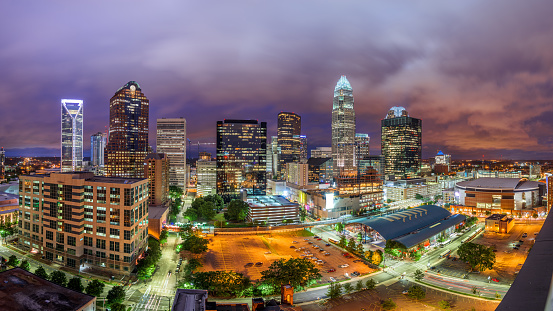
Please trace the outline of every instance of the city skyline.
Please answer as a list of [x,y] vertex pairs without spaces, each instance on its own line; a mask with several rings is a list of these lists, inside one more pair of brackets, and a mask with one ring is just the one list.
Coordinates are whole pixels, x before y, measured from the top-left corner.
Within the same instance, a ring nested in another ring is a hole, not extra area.
[[[137,80],[147,91],[152,103],[151,121],[163,117],[183,116],[189,120],[189,136],[192,141],[214,142],[216,120],[242,118],[267,121],[269,137],[276,133],[275,117],[279,111],[293,111],[302,116],[304,133],[310,140],[310,148],[330,145],[329,90],[340,75],[345,74],[356,88],[357,132],[370,134],[372,154],[379,154],[379,122],[391,106],[402,106],[425,122],[423,158],[432,157],[439,148],[456,159],[471,158],[553,159],[553,140],[548,137],[552,127],[547,121],[553,114],[549,104],[553,98],[550,79],[553,63],[546,51],[552,44],[553,23],[550,19],[552,8],[545,0],[526,3],[468,1],[456,4],[363,4],[353,2],[320,5],[316,10],[306,5],[290,13],[286,4],[261,4],[251,7],[227,4],[212,8],[199,4],[179,8],[179,2],[163,6],[111,4],[109,10],[102,7],[48,5],[38,2],[30,12],[27,5],[13,3],[5,7],[6,17],[0,24],[14,31],[2,34],[3,42],[0,64],[4,70],[2,82],[0,141],[8,156],[26,153],[59,155],[56,117],[53,107],[62,98],[82,98],[87,105],[84,137],[104,130],[108,124],[109,99],[113,89],[130,80]],[[347,21],[337,24],[329,17],[339,9],[352,12]],[[129,30],[129,18],[112,13],[124,8],[130,16],[142,16]],[[184,20],[176,13],[189,10],[199,13]],[[155,146],[154,129],[150,127],[150,145]]]

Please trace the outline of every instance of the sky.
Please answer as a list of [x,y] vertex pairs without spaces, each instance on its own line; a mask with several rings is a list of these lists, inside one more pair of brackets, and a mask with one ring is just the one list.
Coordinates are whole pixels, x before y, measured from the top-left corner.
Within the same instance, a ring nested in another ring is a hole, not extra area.
[[255,119],[268,122],[268,136],[276,135],[277,114],[282,111],[293,111],[302,117],[302,134],[307,135],[309,147],[330,146],[333,89],[341,75],[346,75],[354,91],[357,133],[369,133],[371,154],[380,154],[380,121],[392,106],[404,106],[412,117],[423,119],[423,158],[433,157],[439,148],[456,159],[553,159],[553,6],[550,1],[476,0],[452,1],[183,1],[4,1],[0,15],[0,143],[9,155],[60,155],[61,98],[84,99],[84,149],[90,149],[90,134],[106,130],[109,120],[109,100],[116,90],[131,80],[137,81],[150,101],[150,144],[155,147],[155,122],[160,117],[186,117],[188,137],[193,142],[215,142],[216,121],[225,119]]

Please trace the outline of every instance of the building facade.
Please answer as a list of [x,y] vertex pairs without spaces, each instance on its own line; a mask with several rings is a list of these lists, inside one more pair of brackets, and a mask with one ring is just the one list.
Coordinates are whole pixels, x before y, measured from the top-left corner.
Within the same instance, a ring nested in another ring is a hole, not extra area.
[[91,138],[91,165],[94,167],[103,168],[105,163],[104,158],[104,150],[106,146],[106,138],[104,134],[100,132],[92,135]]
[[110,112],[109,135],[108,143],[105,150],[105,176],[117,177],[142,178],[144,167],[144,160],[149,151],[148,137],[149,119],[149,101],[142,91],[139,85],[134,81],[130,81],[118,90],[110,100]]
[[156,152],[165,154],[169,160],[169,185],[178,187],[186,191],[186,144],[187,140],[186,135],[186,120],[183,118],[163,118],[157,120]]
[[5,152],[3,147],[1,147],[0,150],[0,180],[2,180],[6,178],[5,169]]
[[333,169],[333,177],[337,178],[342,172],[346,171],[353,170],[355,166],[355,140],[356,120],[355,116],[353,90],[346,76],[341,76],[334,90],[332,114],[332,147]]
[[404,107],[392,107],[389,111],[385,119],[381,120],[381,151],[385,161],[385,173],[387,176],[392,175],[402,178],[406,176],[413,175],[420,171],[422,151],[422,120],[410,117]]
[[365,158],[370,156],[370,147],[369,149],[370,138],[368,134],[362,133],[356,133],[355,136],[356,159],[356,165],[358,165],[358,161]]
[[296,223],[300,221],[299,204],[291,202],[281,196],[274,195],[272,196],[262,195],[264,196],[248,196],[246,200],[249,206],[249,209],[247,219],[248,222],[271,225],[276,225],[286,223]]
[[316,158],[312,157],[307,161],[308,167],[308,175],[309,173],[308,182],[327,183],[332,183],[332,157],[324,158]]
[[305,135],[301,135],[299,136],[300,146],[300,162],[305,163],[306,160],[307,162],[308,156],[308,145],[307,136]]
[[332,147],[316,147],[315,149],[311,150],[311,158],[332,158]]
[[83,164],[83,100],[63,99],[61,101],[61,172],[79,171],[82,170]]
[[286,181],[295,185],[300,186],[304,186],[308,184],[309,173],[308,168],[310,166],[306,163],[291,162],[293,163],[287,163],[286,174]]
[[266,140],[267,126],[266,122],[259,122],[255,120],[226,120],[217,122],[217,193],[227,202],[235,198],[239,198],[242,191],[250,195],[265,195],[266,191]]
[[146,156],[144,164],[144,178],[149,180],[149,204],[152,205],[157,206],[165,204],[168,200],[170,168],[170,161],[165,153],[151,153]]
[[17,222],[19,213],[19,205],[18,196],[14,194],[0,193],[0,224],[4,224],[3,225],[12,223]]
[[419,178],[412,179],[408,179],[398,180],[391,182],[387,182],[384,187],[384,190],[386,195],[385,199],[388,200],[397,201],[412,200],[417,198],[417,195],[427,198],[433,198],[438,195],[442,195],[442,186],[438,183],[433,183],[427,182],[423,179]]
[[493,214],[486,218],[485,223],[485,230],[489,232],[504,233],[509,233],[514,226],[515,222],[514,218],[510,218],[509,216],[500,214]]
[[280,178],[285,177],[286,163],[296,162],[300,160],[300,146],[301,124],[301,117],[293,112],[282,112],[278,114],[277,134],[278,140],[278,144],[280,148],[279,167],[279,174]]
[[148,179],[143,179],[95,176],[88,172],[77,172],[73,173],[55,173],[39,175],[20,176],[19,203],[19,221],[18,225],[20,246],[49,260],[72,269],[83,269],[90,267],[111,271],[118,274],[128,274],[133,271],[137,259],[144,251],[147,245],[148,229]]
[[197,187],[197,192],[199,196],[203,196],[212,195],[217,193],[217,161],[199,160],[196,163]]

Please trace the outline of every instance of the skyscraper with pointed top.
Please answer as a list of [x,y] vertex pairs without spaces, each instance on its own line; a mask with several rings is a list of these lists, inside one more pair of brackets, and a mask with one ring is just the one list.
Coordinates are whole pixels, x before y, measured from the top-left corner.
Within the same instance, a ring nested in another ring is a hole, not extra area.
[[67,99],[62,99],[61,102],[61,172],[79,171],[82,169],[83,153],[83,100]]
[[334,93],[332,115],[332,148],[333,172],[334,178],[353,170],[356,164],[355,157],[355,141],[356,121],[355,116],[353,91],[351,85],[344,74],[343,74],[335,86]]

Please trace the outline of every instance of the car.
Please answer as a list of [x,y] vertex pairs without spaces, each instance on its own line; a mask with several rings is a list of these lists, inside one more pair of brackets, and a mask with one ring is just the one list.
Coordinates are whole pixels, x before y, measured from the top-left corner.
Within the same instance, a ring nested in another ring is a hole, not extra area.
[[522,237],[525,238],[527,237],[527,233],[525,233],[527,232],[523,233]]
[[313,242],[309,241],[308,240],[308,244],[313,244]]
[[290,245],[290,248],[295,249],[296,247],[292,245],[291,247]]
[[296,252],[300,252],[302,250],[300,249],[295,249]]
[[172,272],[170,269],[168,272],[168,276],[171,276]]
[[264,264],[262,262],[258,262],[254,265],[257,267],[260,267]]
[[331,273],[337,271],[334,269],[331,269],[327,270],[327,273]]
[[358,276],[361,274],[359,272],[355,271],[350,274],[353,276]]
[[266,254],[271,254],[271,251],[267,251],[267,252],[264,253]]
[[516,246],[512,248],[514,249],[512,250],[518,250],[520,248]]
[[251,267],[255,264],[253,263],[247,263],[245,266],[246,268]]
[[434,270],[437,268],[434,266],[433,266],[429,269]]
[[325,252],[326,251],[322,248],[319,248],[320,253],[321,252]]
[[325,256],[329,256],[332,255],[328,252],[324,253]]
[[328,278],[332,281],[330,282],[336,282],[336,279],[332,277]]
[[321,241],[322,239],[321,238],[317,238],[316,240]]
[[324,261],[322,260],[318,260],[315,262],[319,265],[323,265],[324,263]]
[[327,246],[327,247],[332,245],[330,243],[326,243],[325,246]]
[[521,244],[518,244],[515,246],[520,248],[521,246]]
[[519,240],[520,243],[524,243],[524,240]]
[[320,237],[317,236],[313,236],[313,238],[315,238],[316,239]]
[[499,282],[499,279],[495,278],[490,279],[495,282]]
[[403,289],[402,294],[406,295],[410,292],[408,290],[404,290]]
[[495,249],[491,250],[494,252],[497,252],[497,250]]
[[305,238],[304,241],[309,241],[309,239],[307,238]]
[[343,253],[342,255],[345,257],[349,256],[349,253]]
[[341,268],[345,268],[349,267],[349,264],[345,264],[338,266]]
[[353,261],[354,263],[361,262],[363,261],[359,259]]
[[299,243],[296,241],[291,242],[294,244],[295,244]]
[[177,274],[179,273],[179,269],[178,267],[175,271],[176,275]]

